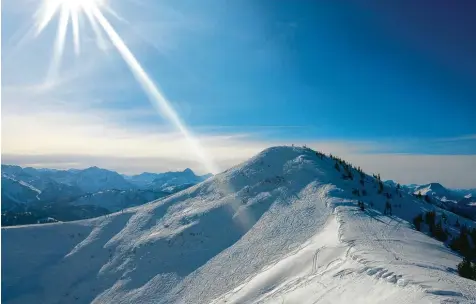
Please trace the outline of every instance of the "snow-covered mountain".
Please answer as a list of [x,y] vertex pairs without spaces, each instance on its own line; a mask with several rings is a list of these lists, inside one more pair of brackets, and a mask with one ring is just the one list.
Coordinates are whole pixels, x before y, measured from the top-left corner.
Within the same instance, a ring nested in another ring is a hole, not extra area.
[[96,167],[92,167],[75,173],[73,173],[75,177],[73,184],[77,186],[85,192],[90,193],[111,189],[126,190],[134,189],[135,187],[130,183],[125,180],[123,176],[116,172],[103,169]]
[[41,191],[32,186],[27,183],[15,179],[8,176],[2,176],[2,190],[5,189],[9,191],[2,192],[2,194],[19,203],[29,203],[34,202],[39,200],[38,196],[41,194]]
[[128,176],[129,175],[123,175],[125,179],[132,183],[141,188],[148,188],[150,187],[152,182],[158,177],[158,173],[154,173],[144,172],[140,174]]
[[442,185],[439,183],[430,183],[423,185],[419,185],[414,188],[414,193],[416,194],[421,193],[421,195],[428,195],[433,197],[437,197],[443,200],[447,200],[456,201],[461,198],[461,196],[454,192],[446,188]]
[[33,186],[40,190],[48,189],[53,184],[60,184],[76,188],[83,193],[93,193],[98,191],[112,189],[127,190],[135,188],[132,184],[126,181],[123,176],[116,172],[96,167],[92,167],[82,170],[58,170],[46,169],[22,168],[18,166],[2,165],[2,175],[9,176],[17,180],[20,180]]
[[1,196],[1,210],[20,210],[24,208],[23,206],[27,204],[33,203],[39,201],[38,195],[42,192],[41,191],[22,181],[18,181],[11,177],[2,175],[1,184],[2,189]]
[[454,192],[459,194],[467,198],[471,197],[476,198],[476,189],[452,189]]
[[[89,218],[121,210],[121,209],[139,205],[155,200],[190,187],[203,180],[203,177],[197,176],[189,169],[182,172],[171,172],[163,174],[144,173],[142,177],[152,176],[150,185],[141,189],[140,185],[134,184],[116,172],[94,167],[82,170],[72,169],[66,170],[23,168],[18,166],[2,165],[2,220],[5,225],[27,224],[36,223],[38,219],[52,217],[61,221],[75,220]],[[156,185],[152,183],[156,178],[160,179]]]
[[[412,228],[409,221],[422,212],[434,209],[439,219],[442,210],[392,186],[381,184],[374,178],[351,169],[352,177],[334,160],[320,155],[309,149],[293,147],[274,147],[266,150],[249,160],[190,188],[163,199],[100,218],[75,222],[2,228],[2,294],[4,303],[353,303],[476,303],[476,282],[459,277],[455,269],[461,258],[442,243]],[[445,228],[450,236],[456,236],[459,230],[453,226],[456,221],[471,228],[475,223],[448,212]],[[381,214],[390,200],[394,215]],[[364,201],[364,212],[357,207],[357,201]]]
[[[82,170],[66,170],[23,168],[18,166],[2,165],[2,195],[7,201],[26,205],[37,202],[58,203],[66,203],[74,201],[79,204],[89,204],[101,206],[115,206],[110,210],[117,211],[120,206],[135,206],[187,188],[204,180],[211,175],[197,176],[189,169],[179,172],[153,173],[144,173],[134,176],[123,176],[116,172],[96,167],[92,167]],[[11,205],[5,204],[6,208]]]
[[[18,166],[6,165],[2,165],[2,176],[24,183],[29,187],[42,191],[49,188],[56,188],[56,191],[76,192],[75,194],[95,193],[100,191],[109,190],[126,190],[137,189],[161,191],[169,187],[180,187],[186,185],[193,185],[203,181],[212,176],[211,174],[201,175],[196,175],[192,170],[188,168],[183,171],[159,173],[151,173],[145,172],[138,175],[129,176],[120,174],[116,172],[96,167],[92,167],[81,170],[74,169],[66,170],[23,168]],[[59,185],[64,185],[61,190]],[[73,187],[67,189],[66,186]]]
[[458,190],[448,189],[438,183],[429,183],[431,184],[409,186],[410,191],[416,195],[429,196],[429,202],[447,210],[451,211],[470,218],[476,220],[476,196],[473,196],[470,190]]
[[37,189],[41,191],[47,187],[47,184],[52,180],[41,177],[37,172],[33,172],[30,168],[22,168],[18,166],[10,165],[1,165],[2,179],[7,178],[21,182],[31,188]]
[[137,175],[129,176],[124,176],[128,181],[143,189],[151,189],[161,191],[163,191],[171,187],[180,187],[184,185],[191,185],[199,183],[207,179],[212,176],[212,174],[208,174],[200,176],[195,174],[191,169],[188,168],[183,171],[172,172],[158,173],[151,173],[145,172],[141,174]]

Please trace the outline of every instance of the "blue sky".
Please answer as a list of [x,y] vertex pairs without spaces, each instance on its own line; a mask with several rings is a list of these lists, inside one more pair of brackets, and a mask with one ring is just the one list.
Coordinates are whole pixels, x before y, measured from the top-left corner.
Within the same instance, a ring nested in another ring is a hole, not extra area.
[[[199,137],[209,156],[223,169],[245,159],[269,145],[282,144],[305,144],[346,157],[371,171],[380,171],[384,177],[410,182],[441,181],[453,187],[476,187],[476,140],[476,20],[472,17],[476,4],[469,1],[449,4],[445,1],[341,1],[204,1],[152,1],[108,0],[109,4],[126,22],[106,13],[107,17],[192,132]],[[85,26],[81,33],[81,55],[74,56],[72,39],[69,31],[59,75],[46,85],[45,81],[56,33],[56,22],[51,23],[40,36],[34,39],[28,34],[36,8],[21,1],[4,1],[2,20],[2,152],[4,160],[25,165],[61,167],[80,167],[96,165],[129,172],[192,168],[198,171],[204,170],[177,131],[164,117],[157,114],[122,59],[110,43],[98,48],[91,27]]]

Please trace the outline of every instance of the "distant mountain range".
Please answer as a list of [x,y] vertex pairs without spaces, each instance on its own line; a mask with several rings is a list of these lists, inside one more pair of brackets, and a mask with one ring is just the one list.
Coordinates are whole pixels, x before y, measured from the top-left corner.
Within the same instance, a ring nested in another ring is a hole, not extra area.
[[476,193],[475,189],[461,189],[455,190],[446,188],[442,185],[438,183],[431,183],[423,185],[415,185],[405,186],[415,195],[420,194],[427,197],[428,202],[433,204],[439,207],[468,218],[476,220]]
[[[439,183],[429,183],[420,185],[416,184],[401,185],[400,187],[406,192],[415,196],[421,195],[421,196],[426,198],[425,201],[429,203],[464,217],[474,220],[476,220],[476,188],[468,189],[451,189],[445,187]],[[388,180],[383,183],[389,186],[394,187],[398,185],[398,183],[392,180]]]
[[30,224],[49,217],[59,220],[73,220],[94,217],[117,211],[126,208],[143,204],[169,195],[194,185],[209,178],[211,174],[201,176],[197,175],[190,169],[178,172],[154,173],[145,172],[138,175],[122,175],[117,172],[96,167],[92,167],[82,170],[75,169],[65,170],[25,168],[13,165],[2,165],[2,189],[1,193],[2,203],[2,216],[3,224]]
[[155,173],[151,173],[145,172],[138,175],[126,176],[128,175],[123,175],[124,178],[136,187],[150,189],[159,190],[163,190],[171,187],[175,187],[187,184],[196,184],[207,179],[212,176],[212,174],[208,174],[200,176],[195,175],[195,173],[190,169],[188,168],[183,171],[175,172]]

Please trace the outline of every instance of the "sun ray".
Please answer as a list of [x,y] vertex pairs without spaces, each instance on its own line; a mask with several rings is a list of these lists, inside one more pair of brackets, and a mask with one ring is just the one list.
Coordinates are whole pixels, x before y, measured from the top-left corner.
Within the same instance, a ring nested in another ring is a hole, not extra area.
[[153,105],[159,113],[165,116],[182,134],[186,139],[194,151],[199,157],[206,168],[208,170],[212,172],[218,172],[219,170],[206,154],[199,142],[195,137],[191,135],[185,124],[181,121],[176,112],[165,97],[159,90],[150,78],[122,39],[105,17],[100,10],[93,8],[92,13],[122,57],[129,67],[134,76],[147,94]]
[[35,36],[38,36],[52,20],[54,16],[57,12],[59,9],[61,5],[60,1],[54,0],[50,0],[52,1],[43,1],[43,2],[38,11],[37,15],[37,19]]
[[[80,36],[79,15],[85,15],[89,22],[94,33],[99,48],[106,51],[107,41],[112,43],[128,66],[133,75],[147,95],[151,103],[158,113],[168,120],[173,126],[177,128],[187,141],[193,151],[198,157],[203,165],[209,172],[217,173],[219,169],[205,151],[198,140],[190,131],[182,121],[173,107],[149,76],[135,57],[126,44],[102,12],[104,11],[123,22],[127,22],[108,6],[104,0],[43,0],[36,16],[37,20],[36,27],[36,36],[38,36],[53,19],[56,14],[59,14],[59,19],[57,33],[53,50],[52,61],[48,75],[50,81],[54,77],[56,77],[64,50],[65,41],[70,18],[71,19],[74,49],[75,53],[79,55],[80,49]],[[109,39],[105,39],[104,34]]]
[[58,29],[55,44],[53,52],[53,56],[52,60],[48,74],[48,80],[56,78],[63,53],[64,49],[66,35],[67,27],[68,27],[70,11],[65,7],[61,7]]
[[78,55],[80,54],[80,41],[79,22],[79,16],[78,12],[72,12],[71,15],[72,30],[73,32],[74,46],[75,54]]
[[99,49],[104,50],[106,49],[106,41],[98,24],[96,20],[92,14],[91,10],[85,10],[85,14],[88,19],[90,23],[96,38],[96,42]]
[[128,23],[128,21],[120,15],[108,5],[104,5],[104,7],[103,7],[105,11],[118,20],[124,23]]

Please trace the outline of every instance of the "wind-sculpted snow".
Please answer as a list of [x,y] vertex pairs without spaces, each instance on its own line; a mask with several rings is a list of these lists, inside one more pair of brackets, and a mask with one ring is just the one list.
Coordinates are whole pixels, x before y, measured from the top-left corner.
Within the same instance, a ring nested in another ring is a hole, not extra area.
[[[394,207],[392,216],[381,215],[387,198],[377,192],[376,180],[365,176],[364,186],[368,193],[365,197],[356,197],[351,192],[362,187],[357,180],[344,180],[341,173],[334,169],[334,161],[305,148],[276,147],[268,149],[246,162],[188,189],[163,199],[100,218],[76,222],[7,228],[2,229],[2,295],[5,303],[432,303],[444,301],[476,303],[476,284],[457,275],[454,270],[460,258],[441,243],[411,228],[407,221],[428,208],[426,204],[405,193],[392,200]],[[364,200],[367,206],[364,212],[356,207],[356,199]],[[392,185],[385,185],[385,192],[396,192]],[[471,221],[460,218],[461,223],[475,225]],[[455,221],[456,215],[448,215],[448,221]]]

